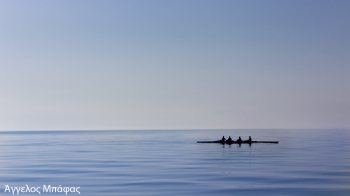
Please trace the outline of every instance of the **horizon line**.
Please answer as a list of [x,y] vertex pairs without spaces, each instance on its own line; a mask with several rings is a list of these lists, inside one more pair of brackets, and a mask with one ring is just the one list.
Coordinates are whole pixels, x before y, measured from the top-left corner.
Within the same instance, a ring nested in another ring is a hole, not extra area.
[[42,129],[34,130],[36,129],[18,130],[0,130],[0,132],[46,132],[53,131],[51,132],[58,131],[86,131],[199,131],[203,131],[228,130],[314,130],[321,129],[319,130],[332,129],[343,130],[350,129],[350,127],[346,127],[342,128],[332,127],[334,128],[200,128],[170,129],[171,128],[163,129],[158,129],[160,128],[154,129]]

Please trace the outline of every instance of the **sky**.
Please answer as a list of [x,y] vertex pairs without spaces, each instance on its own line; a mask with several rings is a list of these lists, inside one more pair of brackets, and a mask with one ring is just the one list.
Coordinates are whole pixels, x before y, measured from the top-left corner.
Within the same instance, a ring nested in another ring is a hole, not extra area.
[[350,128],[350,1],[342,0],[249,0],[178,0],[174,1],[152,0],[102,0],[82,0],[38,1],[0,0],[0,130],[64,130],[139,129],[231,129],[254,128]]

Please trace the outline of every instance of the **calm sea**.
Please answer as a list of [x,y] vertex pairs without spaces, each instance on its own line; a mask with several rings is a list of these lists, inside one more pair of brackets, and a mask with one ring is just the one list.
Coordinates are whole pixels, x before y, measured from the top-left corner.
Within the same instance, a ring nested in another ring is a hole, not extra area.
[[[6,190],[6,186],[19,187],[27,185],[31,187],[53,186],[72,187],[80,187],[81,195],[101,196],[112,195],[243,195],[350,195],[350,130],[196,130],[156,131],[52,131],[0,132],[0,195],[13,195]],[[279,144],[226,145],[214,144],[197,144],[196,140],[211,140],[220,139],[223,135],[235,138],[241,135],[244,139],[251,135],[254,140],[279,140]],[[65,195],[65,193],[43,193],[40,195]],[[19,195],[37,195],[23,192]],[[79,195],[76,193],[68,193],[68,195]]]

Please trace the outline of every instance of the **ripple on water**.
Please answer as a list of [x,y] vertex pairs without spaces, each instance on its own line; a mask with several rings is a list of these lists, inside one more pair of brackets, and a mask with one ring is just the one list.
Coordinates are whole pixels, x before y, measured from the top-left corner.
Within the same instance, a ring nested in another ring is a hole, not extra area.
[[[350,195],[350,135],[348,130],[340,130],[336,133],[332,130],[321,130],[308,132],[275,130],[222,130],[218,131],[144,131],[58,132],[0,133],[0,184],[22,184],[38,185],[42,184],[65,185],[81,185],[82,195],[217,195]],[[195,140],[219,137],[223,135],[251,135],[255,138],[281,140],[279,145],[269,144],[240,145],[196,144]],[[342,140],[334,136],[343,135]]]

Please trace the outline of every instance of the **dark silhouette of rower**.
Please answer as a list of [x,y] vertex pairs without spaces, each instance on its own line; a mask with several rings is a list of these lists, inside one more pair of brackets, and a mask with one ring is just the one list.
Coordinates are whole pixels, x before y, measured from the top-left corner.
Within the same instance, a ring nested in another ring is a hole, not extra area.
[[239,139],[238,137],[237,143],[240,143],[238,144],[242,143],[242,140],[240,136],[239,135]]
[[226,141],[225,137],[223,136],[220,142],[225,143]]
[[250,135],[248,140],[245,140],[242,142],[247,143],[251,144],[252,142],[251,136]]
[[227,140],[226,139],[226,143],[231,144],[233,143],[233,141],[231,137],[229,136]]

